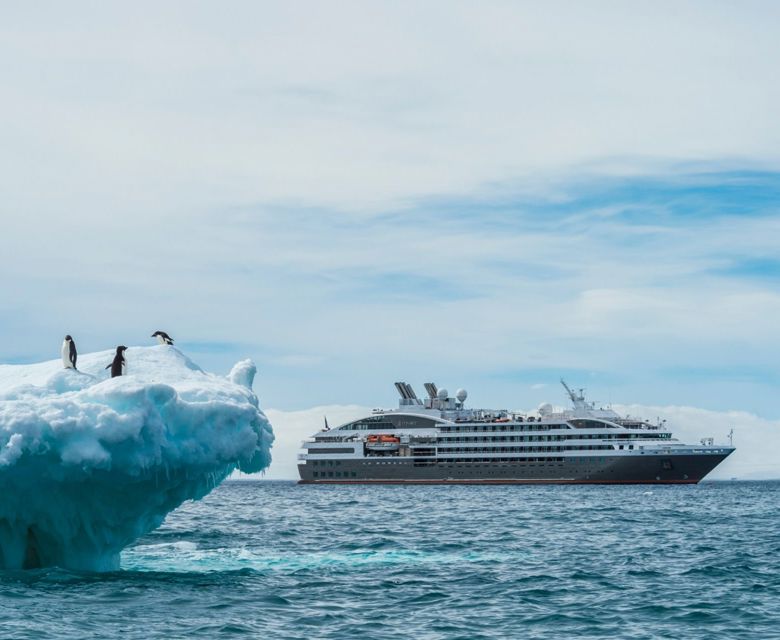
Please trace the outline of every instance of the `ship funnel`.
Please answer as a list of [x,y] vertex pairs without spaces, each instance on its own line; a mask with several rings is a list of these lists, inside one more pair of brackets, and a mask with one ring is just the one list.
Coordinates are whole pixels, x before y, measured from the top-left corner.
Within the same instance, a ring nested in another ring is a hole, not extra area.
[[407,399],[411,399],[406,388],[405,383],[401,382],[395,382],[395,386],[400,395],[402,399],[406,400]]
[[408,394],[410,399],[414,400],[418,400],[417,396],[413,389],[412,388],[408,383],[402,383],[404,386]]
[[401,405],[419,405],[423,403],[417,398],[416,394],[410,385],[405,382],[396,382],[395,386],[401,398]]

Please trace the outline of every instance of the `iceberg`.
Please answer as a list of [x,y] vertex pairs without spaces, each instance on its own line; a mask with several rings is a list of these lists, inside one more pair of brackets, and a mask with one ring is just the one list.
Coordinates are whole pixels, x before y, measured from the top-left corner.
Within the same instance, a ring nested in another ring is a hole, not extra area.
[[227,378],[207,373],[175,347],[161,345],[153,347],[131,347],[126,351],[127,375],[111,379],[104,367],[113,359],[113,350],[79,356],[79,371],[63,369],[60,360],[28,365],[0,365],[0,568],[20,569],[56,566],[74,570],[109,571],[120,568],[120,550],[161,524],[168,513],[187,500],[201,499],[236,469],[249,473],[261,471],[269,466],[273,431],[252,388],[256,367],[249,359],[236,364]]

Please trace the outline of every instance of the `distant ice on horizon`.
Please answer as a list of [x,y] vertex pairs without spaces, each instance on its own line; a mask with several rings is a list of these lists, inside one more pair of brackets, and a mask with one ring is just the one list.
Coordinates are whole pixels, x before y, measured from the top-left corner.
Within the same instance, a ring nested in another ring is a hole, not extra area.
[[28,365],[0,365],[0,560],[0,568],[14,569],[59,566],[71,569],[101,571],[119,569],[121,549],[161,524],[167,514],[186,500],[202,498],[234,470],[252,473],[268,468],[273,432],[252,388],[256,367],[249,359],[238,363],[226,378],[207,373],[173,346],[131,347],[126,351],[127,375],[111,379],[104,367],[113,359],[113,350],[79,356],[79,371],[63,369],[60,360]]

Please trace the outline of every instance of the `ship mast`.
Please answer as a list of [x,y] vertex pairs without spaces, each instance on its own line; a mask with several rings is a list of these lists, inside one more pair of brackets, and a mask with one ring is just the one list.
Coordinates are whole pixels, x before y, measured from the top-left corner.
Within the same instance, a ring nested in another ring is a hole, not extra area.
[[560,381],[567,393],[575,409],[588,409],[587,403],[585,401],[584,393],[584,389],[580,389],[578,395],[569,387],[565,381],[561,377]]

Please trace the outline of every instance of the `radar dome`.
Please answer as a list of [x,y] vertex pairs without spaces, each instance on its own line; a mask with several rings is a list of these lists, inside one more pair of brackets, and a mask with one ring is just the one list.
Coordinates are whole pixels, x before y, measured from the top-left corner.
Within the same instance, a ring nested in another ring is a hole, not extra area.
[[541,403],[538,408],[538,412],[540,416],[548,416],[552,414],[553,408],[551,404],[547,403]]
[[457,390],[455,398],[461,403],[465,402],[468,396],[468,394],[466,390],[461,388]]
[[443,389],[439,389],[437,395],[438,399],[442,400],[446,400],[449,396],[448,392],[446,389],[442,388]]

